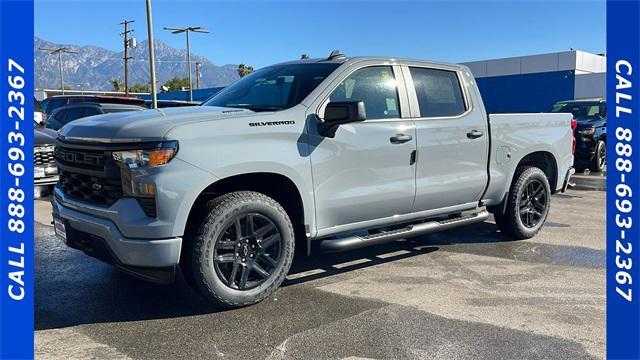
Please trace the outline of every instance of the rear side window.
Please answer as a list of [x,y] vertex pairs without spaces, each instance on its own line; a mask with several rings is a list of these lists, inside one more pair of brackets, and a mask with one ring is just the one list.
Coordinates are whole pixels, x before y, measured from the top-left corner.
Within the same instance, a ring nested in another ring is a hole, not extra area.
[[456,72],[452,71],[440,70],[423,68],[411,67],[410,71],[416,91],[421,117],[443,117],[460,115],[466,111],[466,107],[459,80]]

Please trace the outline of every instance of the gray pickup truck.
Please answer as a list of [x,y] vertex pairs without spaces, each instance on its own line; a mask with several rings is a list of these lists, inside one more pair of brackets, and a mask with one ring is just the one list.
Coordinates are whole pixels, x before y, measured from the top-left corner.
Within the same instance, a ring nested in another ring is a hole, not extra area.
[[94,116],[71,123],[60,130],[54,155],[61,174],[52,199],[55,231],[70,246],[114,265],[121,270],[150,281],[173,282],[178,265],[184,278],[195,290],[213,302],[229,308],[254,304],[270,295],[284,281],[295,253],[305,256],[317,249],[331,252],[347,250],[484,221],[493,213],[498,228],[514,240],[533,237],[546,220],[552,194],[567,189],[573,170],[571,114],[487,114],[473,77],[467,67],[453,64],[375,57],[348,58],[334,51],[330,57],[284,63],[260,69],[234,83],[198,107],[151,110]]

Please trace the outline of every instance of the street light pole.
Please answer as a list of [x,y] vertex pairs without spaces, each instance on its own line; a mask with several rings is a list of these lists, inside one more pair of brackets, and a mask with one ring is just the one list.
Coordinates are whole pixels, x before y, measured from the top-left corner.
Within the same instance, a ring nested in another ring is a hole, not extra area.
[[68,47],[60,47],[56,48],[39,48],[39,50],[47,51],[50,54],[57,54],[58,56],[59,75],[60,79],[60,86],[63,96],[65,93],[64,86],[64,82],[62,62],[61,57],[62,53],[67,53],[76,54],[79,52],[70,50]]
[[191,71],[190,60],[190,38],[189,33],[191,32],[206,33],[210,33],[201,27],[199,26],[197,27],[186,27],[176,28],[164,27],[164,29],[170,31],[174,34],[182,33],[186,33],[186,48],[187,52],[186,56],[188,73],[189,89],[189,101],[193,101],[193,94],[192,90],[193,86]]
[[200,89],[199,88],[199,79],[200,81],[201,73],[200,68],[201,64],[200,62],[196,62],[195,64],[196,86],[196,90]]
[[146,0],[146,9],[147,21],[149,48],[149,52],[151,92],[151,96],[152,108],[157,109],[157,99],[155,66],[153,34],[152,17],[151,0]]
[[59,73],[60,81],[60,86],[63,96],[65,93],[64,85],[63,72],[61,58],[62,51],[59,51],[58,54]]
[[191,73],[190,58],[190,40],[189,31],[187,28],[186,35],[186,40],[187,56],[186,54],[187,62],[188,73],[189,87],[189,101],[193,101],[192,84],[193,84],[192,79]]

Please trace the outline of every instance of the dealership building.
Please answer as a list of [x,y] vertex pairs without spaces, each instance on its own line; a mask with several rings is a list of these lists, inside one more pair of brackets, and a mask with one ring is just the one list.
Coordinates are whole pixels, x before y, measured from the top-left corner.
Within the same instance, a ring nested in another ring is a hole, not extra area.
[[578,50],[572,50],[564,52],[478,61],[463,63],[470,68],[477,81],[487,111],[493,113],[516,112],[539,112],[548,111],[554,103],[561,100],[595,98],[604,98],[606,90],[606,58],[604,54],[594,54]]

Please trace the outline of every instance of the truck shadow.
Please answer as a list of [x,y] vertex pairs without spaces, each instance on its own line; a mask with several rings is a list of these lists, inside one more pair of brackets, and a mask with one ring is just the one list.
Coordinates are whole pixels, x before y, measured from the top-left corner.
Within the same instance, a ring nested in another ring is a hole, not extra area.
[[[174,318],[216,313],[226,311],[212,305],[191,290],[178,274],[175,285],[156,285],[133,278],[79,252],[65,247],[46,236],[36,240],[35,329],[41,330],[88,324]],[[462,229],[455,229],[442,233],[389,243],[344,253],[331,254],[315,253],[310,257],[297,256],[288,277],[283,286],[290,296],[296,295],[287,291],[290,286],[337,275],[359,269],[435,252],[443,245],[470,243],[504,242],[509,240],[495,230],[495,225],[481,222]]]

